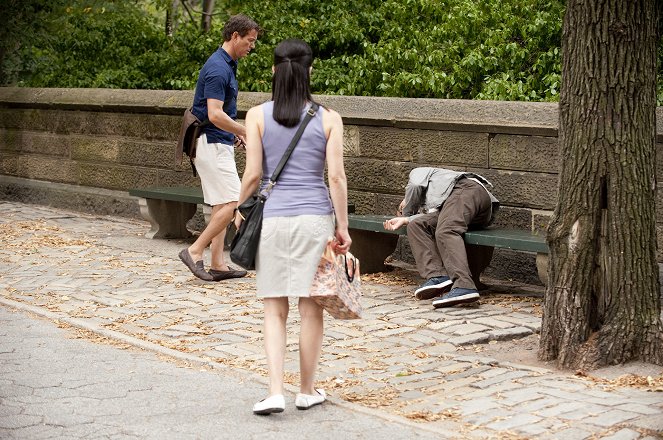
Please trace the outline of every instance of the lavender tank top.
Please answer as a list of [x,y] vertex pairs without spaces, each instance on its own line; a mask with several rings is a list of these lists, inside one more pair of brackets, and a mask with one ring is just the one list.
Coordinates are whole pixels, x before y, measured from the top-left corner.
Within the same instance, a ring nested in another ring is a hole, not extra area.
[[[328,215],[334,213],[328,189],[324,181],[324,172],[327,140],[322,126],[322,114],[324,110],[321,106],[309,123],[285,166],[265,204],[264,217],[311,215]],[[264,118],[264,130],[262,138],[263,150],[263,176],[262,187],[265,187],[297,130],[298,125],[291,128],[280,125],[273,118],[273,100],[262,105]],[[302,111],[302,119],[310,106],[308,104]]]

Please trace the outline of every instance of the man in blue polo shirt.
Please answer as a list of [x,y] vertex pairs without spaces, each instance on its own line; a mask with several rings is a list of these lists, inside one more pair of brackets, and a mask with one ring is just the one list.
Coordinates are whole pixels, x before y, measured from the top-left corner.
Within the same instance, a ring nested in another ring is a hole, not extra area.
[[[233,269],[226,264],[224,257],[224,242],[226,229],[232,219],[239,195],[240,182],[234,157],[234,146],[244,147],[246,131],[244,126],[236,121],[238,86],[236,76],[237,60],[246,56],[254,47],[261,30],[257,23],[245,15],[240,14],[231,17],[224,26],[223,34],[224,42],[215,53],[210,56],[199,73],[195,92],[192,112],[202,121],[208,119],[211,123],[204,128],[197,142],[194,164],[200,177],[205,203],[212,206],[212,214],[208,225],[193,244],[179,253],[180,258],[196,277],[208,281],[220,281],[224,279],[242,277],[246,275],[246,271]],[[203,262],[203,250],[211,243],[211,267],[209,272],[205,270]]]

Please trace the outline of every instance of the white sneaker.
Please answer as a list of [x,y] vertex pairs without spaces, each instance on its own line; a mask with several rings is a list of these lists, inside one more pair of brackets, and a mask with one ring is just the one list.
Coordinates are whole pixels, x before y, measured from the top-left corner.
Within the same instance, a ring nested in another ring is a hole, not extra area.
[[253,413],[257,415],[268,415],[272,413],[279,413],[284,411],[285,407],[285,400],[283,394],[278,394],[269,397],[256,403],[253,407]]
[[299,393],[297,394],[295,402],[296,407],[301,410],[305,410],[309,409],[314,406],[321,404],[326,400],[326,395],[324,389],[316,389],[317,395],[310,395]]

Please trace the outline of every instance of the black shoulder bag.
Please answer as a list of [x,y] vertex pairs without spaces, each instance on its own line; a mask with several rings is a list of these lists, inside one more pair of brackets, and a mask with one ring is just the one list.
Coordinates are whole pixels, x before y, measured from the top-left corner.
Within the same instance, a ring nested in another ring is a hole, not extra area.
[[296,145],[300,139],[305,128],[317,111],[319,107],[317,103],[312,104],[293,138],[272,175],[266,188],[262,191],[258,190],[254,195],[242,203],[238,208],[238,213],[244,219],[232,241],[230,255],[231,261],[249,270],[255,269],[255,259],[257,251],[262,227],[264,204]]

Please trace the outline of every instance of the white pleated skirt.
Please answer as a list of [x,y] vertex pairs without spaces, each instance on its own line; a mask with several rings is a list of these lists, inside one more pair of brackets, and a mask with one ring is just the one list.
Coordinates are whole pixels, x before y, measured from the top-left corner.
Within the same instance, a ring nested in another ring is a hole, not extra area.
[[334,236],[334,215],[301,215],[288,217],[272,217],[264,219],[258,251],[256,257],[256,271],[257,297],[262,298],[285,297],[308,297],[313,278],[324,249],[329,238]]

